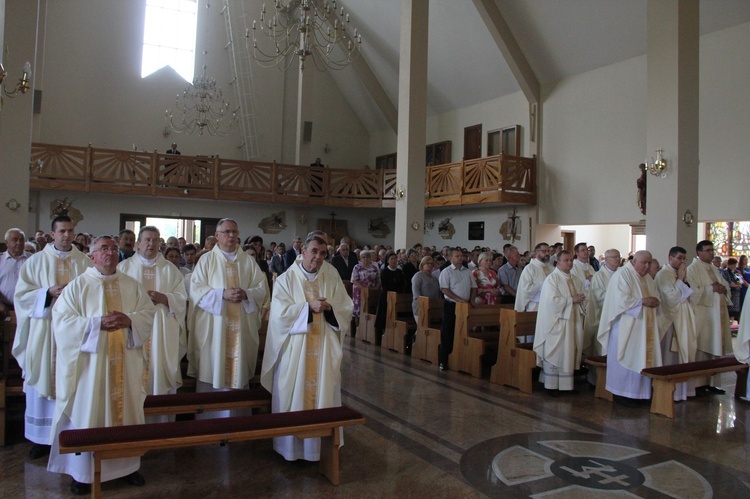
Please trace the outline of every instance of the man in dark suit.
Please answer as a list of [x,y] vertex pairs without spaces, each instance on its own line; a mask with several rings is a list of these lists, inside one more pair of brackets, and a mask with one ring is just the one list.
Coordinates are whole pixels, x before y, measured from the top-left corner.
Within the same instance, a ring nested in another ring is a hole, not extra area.
[[354,267],[358,262],[356,254],[352,253],[347,243],[340,244],[338,253],[333,256],[331,263],[336,269],[341,277],[342,281],[350,281]]
[[302,239],[300,236],[296,236],[292,243],[292,247],[286,252],[286,269],[292,266],[296,260],[297,256],[300,254],[302,243]]

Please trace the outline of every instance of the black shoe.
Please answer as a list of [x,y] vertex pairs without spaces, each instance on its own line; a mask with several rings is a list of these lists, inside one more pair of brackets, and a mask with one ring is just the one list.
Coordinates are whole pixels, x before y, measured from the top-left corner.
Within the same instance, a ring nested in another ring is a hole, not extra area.
[[707,388],[706,386],[706,390],[709,394],[722,395],[720,394],[724,394],[727,392],[725,390],[714,386],[708,386]]
[[77,481],[73,478],[70,489],[74,495],[91,495],[91,484],[82,483]]
[[641,406],[640,402],[636,399],[629,398],[623,396],[613,395],[614,401],[616,403],[623,406],[633,408],[637,408]]
[[50,452],[50,446],[46,445],[34,444],[31,449],[29,453],[29,459],[34,460],[40,458],[49,454]]
[[558,398],[560,395],[560,394],[559,390],[551,389],[545,389],[547,394],[552,397],[554,398]]
[[131,485],[140,487],[145,485],[145,480],[143,476],[137,471],[123,477],[126,482]]
[[442,371],[447,371],[449,370],[447,364],[443,363],[439,363],[439,370]]

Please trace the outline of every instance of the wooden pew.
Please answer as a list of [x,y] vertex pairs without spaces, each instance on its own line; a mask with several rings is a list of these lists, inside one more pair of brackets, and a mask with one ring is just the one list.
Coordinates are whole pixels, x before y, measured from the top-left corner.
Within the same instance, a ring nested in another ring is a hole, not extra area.
[[669,418],[674,418],[674,400],[673,395],[676,388],[676,383],[684,382],[692,378],[710,376],[725,372],[737,372],[737,379],[735,387],[735,398],[745,397],[746,393],[748,370],[748,365],[741,363],[733,355],[707,360],[643,369],[640,374],[652,378],[652,401],[650,413],[661,414]]
[[400,293],[389,291],[387,295],[386,327],[381,344],[382,348],[396,351],[402,354],[407,353],[407,342],[411,342],[412,337],[408,332],[416,332],[416,322],[413,315],[412,302],[412,294]]
[[5,446],[5,437],[6,415],[7,400],[11,397],[21,397],[25,395],[23,389],[23,381],[20,369],[14,359],[11,358],[11,350],[15,335],[16,324],[15,315],[12,311],[5,311],[7,315],[0,325],[0,333],[2,361],[0,377],[0,447]]
[[270,413],[271,407],[271,394],[263,388],[244,390],[234,390],[217,392],[183,393],[160,395],[148,395],[144,402],[144,412],[145,416],[157,415],[200,414],[204,412],[243,409],[262,409]]
[[94,460],[94,481],[92,485],[92,497],[101,497],[101,461],[107,459],[142,456],[149,451],[262,439],[292,435],[300,438],[321,437],[321,457],[319,471],[335,485],[339,485],[339,459],[340,427],[363,424],[366,420],[360,413],[347,406],[292,412],[202,420],[71,430],[61,432],[59,438],[60,454],[92,452]]
[[[472,307],[467,303],[456,303],[456,319],[453,351],[449,359],[449,364],[451,368],[461,372],[466,372],[477,378],[482,378],[482,358],[488,354],[488,347],[497,346],[499,339],[499,315],[502,308],[512,307],[512,305],[489,305]],[[482,327],[485,331],[473,332],[472,328]],[[487,360],[496,360],[496,358]]]
[[606,363],[607,355],[602,356],[592,356],[586,358],[585,363],[597,370],[596,371],[596,378],[595,397],[604,399],[609,401],[613,401],[613,394],[606,390]]
[[419,296],[418,301],[419,306],[418,310],[417,331],[415,340],[412,351],[412,357],[430,362],[436,366],[438,363],[438,349],[440,342],[440,326],[443,316],[443,306],[444,300],[441,298],[435,299]]
[[375,322],[380,290],[378,289],[363,288],[361,291],[360,316],[360,320],[357,332],[357,337],[363,341],[375,344],[376,342]]
[[518,337],[534,336],[537,312],[517,312],[511,308],[503,308],[500,312],[500,339],[497,362],[492,369],[490,381],[499,384],[514,387],[525,393],[532,393],[533,381],[533,371],[537,364],[536,354],[533,350],[533,343],[519,343]]

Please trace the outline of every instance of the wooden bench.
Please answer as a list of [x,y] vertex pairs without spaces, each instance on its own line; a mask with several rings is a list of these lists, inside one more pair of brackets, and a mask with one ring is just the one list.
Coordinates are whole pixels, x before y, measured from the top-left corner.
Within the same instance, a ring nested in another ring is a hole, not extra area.
[[381,348],[392,350],[404,354],[411,351],[411,346],[412,336],[416,329],[416,322],[413,315],[412,302],[412,294],[400,293],[389,291],[387,295],[386,327],[381,344]]
[[596,378],[595,397],[604,399],[609,401],[613,401],[613,394],[606,390],[606,383],[607,379],[606,372],[606,363],[607,355],[602,356],[593,356],[585,358],[585,363],[595,369],[596,369]]
[[[450,367],[458,371],[467,373],[477,378],[482,378],[482,366],[483,358],[491,356],[487,348],[497,346],[499,341],[499,317],[501,308],[512,308],[512,305],[488,305],[472,307],[467,303],[456,303],[456,319],[453,351],[449,359]],[[485,360],[486,364],[495,364],[496,357]],[[482,328],[482,331],[473,331],[474,328]]]
[[271,405],[271,394],[263,388],[257,388],[246,390],[233,390],[217,392],[183,393],[160,395],[148,395],[144,402],[144,412],[145,416],[158,415],[189,414],[200,414],[204,412],[215,411],[245,409],[262,409],[270,413]]
[[421,296],[418,299],[418,308],[417,329],[416,338],[412,350],[412,357],[422,360],[430,362],[436,366],[438,363],[438,350],[440,342],[440,327],[443,317],[443,309],[444,299],[441,298],[433,299]]
[[503,308],[500,312],[500,342],[498,348],[498,355],[496,364],[492,368],[490,380],[493,383],[510,386],[518,389],[525,393],[532,393],[533,383],[533,372],[537,365],[537,357],[533,349],[533,343],[519,342],[518,337],[534,336],[537,316],[537,312],[517,312],[510,308]]
[[727,356],[714,359],[643,369],[640,374],[652,378],[652,400],[650,413],[661,414],[669,418],[674,418],[674,392],[676,388],[676,383],[684,382],[692,378],[710,376],[725,372],[737,372],[737,379],[735,387],[735,398],[746,397],[748,365],[741,363],[733,356]]
[[348,407],[338,407],[283,413],[278,413],[215,419],[83,429],[61,431],[59,438],[60,454],[92,452],[94,460],[94,482],[92,486],[92,497],[101,497],[101,460],[143,456],[148,451],[253,440],[292,435],[301,438],[322,437],[319,471],[335,485],[339,485],[339,463],[340,427],[363,424],[366,420],[360,413]]
[[11,350],[15,335],[16,324],[15,315],[12,311],[7,311],[8,316],[3,319],[0,328],[0,337],[2,361],[0,377],[0,447],[5,445],[6,414],[7,400],[12,397],[20,397],[25,396],[23,389],[23,381],[21,371],[14,359],[11,358]]
[[360,301],[360,320],[357,332],[357,337],[363,341],[373,344],[376,344],[376,337],[375,324],[377,308],[380,295],[380,289],[361,288]]

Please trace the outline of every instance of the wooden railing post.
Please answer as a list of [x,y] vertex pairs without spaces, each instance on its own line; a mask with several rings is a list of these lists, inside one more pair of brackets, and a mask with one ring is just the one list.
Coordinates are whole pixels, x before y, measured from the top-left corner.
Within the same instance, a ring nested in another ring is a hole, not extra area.
[[150,184],[152,195],[157,196],[158,174],[158,150],[154,149],[151,160],[151,165],[150,180]]
[[84,158],[84,188],[85,192],[90,192],[91,182],[92,177],[93,163],[93,151],[92,144],[88,142],[88,144]]
[[213,187],[214,199],[219,199],[219,192],[220,174],[219,176],[220,170],[220,159],[217,154],[213,159],[212,165],[211,180],[212,178]]

